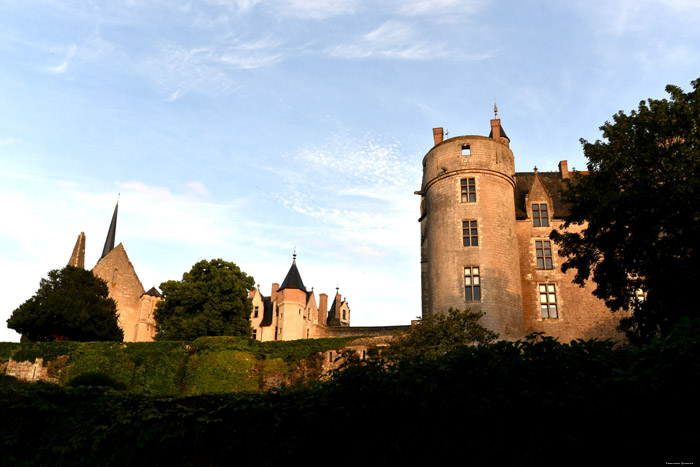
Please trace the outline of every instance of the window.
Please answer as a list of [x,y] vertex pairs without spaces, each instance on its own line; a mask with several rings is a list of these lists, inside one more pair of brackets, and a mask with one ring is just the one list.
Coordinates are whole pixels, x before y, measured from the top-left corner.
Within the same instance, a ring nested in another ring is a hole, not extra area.
[[478,236],[477,221],[475,220],[462,221],[463,239],[463,246],[478,246]]
[[533,225],[537,227],[542,226],[549,226],[548,215],[547,204],[532,204],[533,220]]
[[542,318],[558,318],[556,295],[556,289],[554,284],[539,284],[540,306],[541,306]]
[[553,269],[551,242],[549,241],[535,241],[536,251],[537,269]]
[[257,339],[257,330],[254,329],[252,335],[252,339],[255,340]]
[[259,306],[255,306],[254,309],[254,318],[257,318],[259,314]]
[[461,202],[465,203],[469,202],[470,203],[476,202],[476,193],[475,178],[469,178],[467,179],[461,179]]
[[467,301],[481,301],[480,280],[480,274],[479,267],[464,267],[465,293],[465,297]]
[[[470,156],[471,155],[470,146],[469,144],[463,144],[461,150],[462,148],[462,156],[466,158],[468,156]],[[465,161],[466,163],[466,159],[465,158]]]

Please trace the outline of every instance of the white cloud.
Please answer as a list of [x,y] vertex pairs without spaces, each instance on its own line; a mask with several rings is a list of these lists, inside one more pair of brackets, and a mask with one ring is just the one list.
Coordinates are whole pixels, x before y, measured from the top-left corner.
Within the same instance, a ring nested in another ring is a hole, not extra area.
[[404,24],[390,19],[377,28],[364,35],[356,41],[343,44],[328,49],[330,55],[342,58],[357,59],[375,57],[415,60],[426,60],[441,57],[447,54],[443,43],[421,40],[410,25]]
[[20,141],[19,139],[13,138],[0,138],[0,146],[6,146],[19,143]]
[[276,8],[276,13],[282,16],[292,16],[318,20],[328,18],[334,16],[354,14],[359,4],[358,0],[278,0],[272,3]]
[[401,0],[397,2],[397,13],[409,16],[420,16],[429,15],[434,17],[439,20],[445,19],[466,13],[475,13],[483,9],[487,4],[492,3],[492,0]]

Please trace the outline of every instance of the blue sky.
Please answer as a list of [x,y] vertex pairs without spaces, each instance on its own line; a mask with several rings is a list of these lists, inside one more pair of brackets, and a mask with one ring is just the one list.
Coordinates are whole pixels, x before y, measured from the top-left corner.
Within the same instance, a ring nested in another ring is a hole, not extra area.
[[422,156],[432,147],[432,127],[444,126],[451,136],[489,133],[495,98],[503,126],[510,138],[518,171],[553,170],[565,158],[572,168],[586,167],[578,138],[598,139],[600,126],[618,111],[635,109],[641,99],[665,97],[664,86],[670,83],[686,88],[700,75],[700,5],[696,0],[577,1],[403,0],[378,2],[314,0],[92,1],[0,1],[0,341],[19,340],[19,336],[4,326],[12,311],[35,292],[47,271],[65,266],[79,232],[87,233],[87,266],[91,268],[99,258],[117,197],[121,192],[117,242],[123,243],[146,289],[179,277],[200,259],[222,258],[239,264],[269,295],[270,283],[283,281],[296,246],[298,267],[307,286],[331,294],[337,285],[350,303],[353,325],[406,324],[420,313],[418,196]]

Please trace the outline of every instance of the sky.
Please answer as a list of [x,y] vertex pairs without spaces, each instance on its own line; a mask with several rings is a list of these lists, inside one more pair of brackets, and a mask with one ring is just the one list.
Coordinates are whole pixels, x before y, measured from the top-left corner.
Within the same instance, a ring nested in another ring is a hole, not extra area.
[[92,268],[99,258],[117,199],[120,203],[116,242],[123,244],[145,288],[181,278],[198,260],[220,258],[238,264],[269,295],[272,282],[282,283],[296,250],[298,267],[307,288],[331,295],[337,286],[350,305],[352,326],[401,325],[420,315],[419,196],[422,157],[433,147],[432,127],[444,127],[450,135],[488,135],[495,101],[519,171],[556,171],[559,160],[568,160],[570,168],[585,169],[586,162],[579,139],[601,139],[599,127],[617,112],[634,110],[642,99],[666,97],[665,86],[672,83],[687,91],[700,74],[700,3],[695,0],[620,0],[612,1],[388,0],[377,2],[354,0],[156,0],[68,1],[0,0],[0,341],[19,341],[19,335],[5,326],[13,310],[34,294],[48,271],[66,266],[79,232],[86,233],[86,268]]

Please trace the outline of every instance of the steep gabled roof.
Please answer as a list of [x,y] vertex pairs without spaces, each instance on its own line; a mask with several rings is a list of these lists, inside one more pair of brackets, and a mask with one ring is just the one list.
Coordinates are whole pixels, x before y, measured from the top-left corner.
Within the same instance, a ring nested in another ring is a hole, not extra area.
[[162,294],[154,287],[152,287],[142,295],[147,295],[155,297],[162,297]]
[[[552,199],[553,218],[563,218],[569,214],[568,206],[562,201],[560,191],[565,188],[564,182],[559,172],[539,172],[538,170],[537,174],[540,180]],[[529,192],[533,184],[535,176],[535,172],[516,172],[515,177],[516,186],[514,195],[516,218],[521,219],[527,218],[525,202],[525,197]]]
[[299,272],[294,257],[293,262],[287,275],[281,285],[278,291],[280,291],[286,288],[293,289],[298,289],[307,292],[302,280]]
[[262,296],[263,306],[263,318],[261,321],[260,326],[271,326],[273,319],[273,304],[271,300],[271,297],[267,296]]

